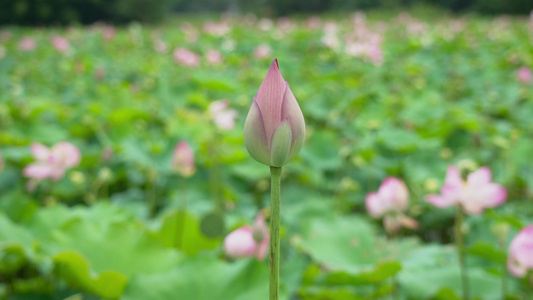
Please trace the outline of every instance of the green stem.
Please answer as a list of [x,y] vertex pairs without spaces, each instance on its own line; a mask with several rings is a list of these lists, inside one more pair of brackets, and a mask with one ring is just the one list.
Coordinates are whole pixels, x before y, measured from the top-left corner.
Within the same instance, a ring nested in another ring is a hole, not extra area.
[[462,230],[464,215],[462,209],[459,205],[456,210],[455,239],[459,260],[461,277],[463,293],[463,300],[470,300],[469,293],[469,288],[467,272],[466,260],[465,253],[464,236]]
[[507,293],[507,263],[504,261],[502,264],[502,271],[501,269],[502,275],[502,299],[506,299]]
[[282,167],[270,167],[271,177],[271,207],[270,230],[270,268],[269,291],[269,300],[279,300],[279,277],[280,255],[280,207],[281,209],[280,200],[280,188]]
[[177,212],[176,219],[177,217],[176,224],[175,247],[182,250],[183,241],[183,237],[185,230],[185,224],[187,200],[186,197],[186,184],[183,184],[183,188],[182,186],[181,190],[178,186],[178,191],[180,192],[179,199],[179,206]]

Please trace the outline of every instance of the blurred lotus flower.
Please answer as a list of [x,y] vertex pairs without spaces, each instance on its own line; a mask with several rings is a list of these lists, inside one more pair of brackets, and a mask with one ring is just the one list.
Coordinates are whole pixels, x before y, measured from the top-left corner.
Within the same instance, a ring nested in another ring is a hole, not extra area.
[[209,21],[203,24],[203,31],[211,35],[218,36],[223,36],[227,34],[231,29],[228,23],[224,22],[218,22],[220,23]]
[[110,25],[104,25],[102,29],[102,35],[103,39],[107,41],[111,41],[115,36],[116,34],[116,30],[114,26]]
[[187,42],[190,43],[192,43],[196,41],[198,37],[198,36],[197,32],[195,28],[192,24],[188,22],[185,22],[181,24],[180,29],[185,33]]
[[306,21],[306,27],[311,30],[314,30],[319,28],[321,24],[321,21],[319,17],[317,16],[310,16]]
[[261,19],[258,23],[258,25],[259,29],[263,31],[267,31],[271,29],[273,26],[273,21],[270,19]]
[[18,44],[19,49],[23,51],[32,51],[35,49],[37,44],[35,39],[34,39],[30,37],[25,37],[21,39]]
[[469,174],[466,181],[462,179],[459,169],[453,165],[448,168],[444,185],[441,189],[441,195],[428,195],[426,198],[427,201],[438,207],[445,207],[459,205],[463,208],[466,213],[471,214],[478,214],[482,213],[484,209],[498,206],[502,204],[506,201],[507,193],[506,189],[502,186],[496,183],[491,183],[491,173],[490,169],[486,167],[482,167]]
[[193,175],[196,171],[194,160],[194,153],[192,149],[189,144],[185,141],[180,141],[175,147],[173,153],[171,165],[172,165],[172,169],[184,177],[189,177]]
[[200,57],[199,55],[184,48],[181,47],[174,50],[173,54],[174,60],[179,64],[185,66],[192,67],[196,67],[199,65],[200,61]]
[[38,181],[48,178],[56,181],[62,178],[67,170],[78,165],[81,159],[81,155],[79,149],[75,146],[68,142],[59,142],[53,147],[51,149],[39,143],[33,143],[31,146],[31,151],[36,161],[23,169],[23,176],[34,179]]
[[227,235],[224,241],[224,247],[226,255],[233,258],[241,258],[254,257],[259,260],[263,260],[266,256],[269,248],[270,236],[263,214],[259,213],[256,218],[253,225],[248,227],[248,225],[240,227]]
[[0,152],[0,174],[3,170],[4,166],[4,161],[2,156]]
[[512,241],[509,248],[509,254],[507,263],[508,269],[511,274],[516,277],[522,277],[526,276],[529,271],[533,271],[533,225],[529,225],[521,230],[518,234]]
[[208,110],[213,121],[218,128],[225,130],[232,130],[235,126],[235,119],[237,116],[237,111],[229,108],[230,104],[228,100],[218,100],[213,102],[209,105]]
[[212,49],[207,52],[206,57],[207,61],[212,65],[218,65],[222,63],[222,54],[218,51],[214,49]]
[[265,59],[271,56],[271,47],[265,44],[261,44],[254,49],[254,57],[258,59]]
[[56,50],[59,52],[63,53],[67,52],[70,48],[70,45],[67,39],[63,37],[56,35],[51,38],[51,43],[55,49]]
[[159,53],[165,53],[169,50],[168,49],[167,43],[162,40],[158,39],[157,38],[154,42],[154,50]]
[[418,227],[418,223],[414,220],[404,215],[404,212],[408,209],[409,192],[404,182],[399,179],[392,177],[384,179],[377,192],[367,194],[365,202],[368,213],[375,218],[379,218],[383,217],[384,228],[391,233],[397,232],[402,226],[408,228],[414,229]]
[[525,84],[529,84],[531,82],[532,78],[532,71],[527,67],[520,67],[516,72],[516,77],[518,81]]
[[272,63],[269,70],[254,99],[244,125],[244,142],[247,149],[251,156],[259,162],[269,166],[279,167],[282,166],[294,158],[299,152],[303,144],[305,136],[305,121],[301,110],[288,84],[284,79],[279,70],[278,61],[275,59]]

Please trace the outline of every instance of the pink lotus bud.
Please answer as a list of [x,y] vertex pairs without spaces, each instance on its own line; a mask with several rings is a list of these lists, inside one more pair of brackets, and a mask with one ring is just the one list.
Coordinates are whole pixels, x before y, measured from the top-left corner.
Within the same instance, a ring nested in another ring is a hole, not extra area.
[[196,169],[194,162],[194,153],[192,149],[189,144],[185,141],[180,141],[176,146],[173,153],[172,162],[172,167],[174,171],[178,172],[181,176],[186,177],[190,177],[195,173]]
[[251,156],[257,161],[266,165],[278,167],[282,166],[294,158],[299,152],[303,144],[305,136],[305,121],[301,110],[288,84],[282,76],[279,70],[278,61],[274,60],[254,99],[244,125],[244,142],[247,149]]
[[23,171],[23,175],[26,177],[36,179],[37,181],[49,178],[56,181],[62,178],[67,170],[78,165],[81,159],[81,155],[79,149],[73,145],[67,142],[59,142],[51,149],[39,143],[33,143],[31,146],[32,153],[36,160],[37,161],[27,166]]
[[[229,257],[236,258],[255,257],[259,260],[263,260],[265,258],[268,251],[270,239],[266,223],[262,214],[258,214],[253,226],[243,226],[230,233],[224,240],[224,246],[225,252]],[[258,241],[259,235],[262,235],[262,239]]]
[[508,269],[511,274],[516,277],[522,277],[526,276],[529,271],[533,271],[533,225],[529,225],[521,230],[518,234],[512,241],[510,245],[508,259],[507,263]]
[[199,65],[200,63],[200,57],[199,55],[184,48],[181,47],[174,50],[173,54],[174,60],[181,65],[191,67],[195,67]]
[[218,51],[214,49],[212,49],[207,52],[206,57],[207,61],[212,65],[218,65],[222,63],[222,54]]
[[67,39],[63,37],[57,35],[52,37],[51,42],[54,48],[59,52],[63,53],[67,52],[70,48],[70,45]]
[[228,100],[218,100],[213,102],[209,105],[208,109],[210,116],[217,127],[224,130],[232,130],[235,126],[235,119],[237,116],[237,111],[229,108],[230,104]]
[[482,213],[484,209],[498,206],[504,203],[507,197],[507,191],[503,186],[491,182],[491,173],[490,169],[486,167],[482,167],[469,174],[466,181],[462,179],[458,168],[452,165],[448,169],[446,176],[445,183],[441,189],[441,195],[429,195],[425,197],[427,201],[438,207],[445,207],[457,205],[461,205],[464,211],[469,214],[478,214]]
[[516,79],[522,83],[527,84],[531,82],[533,75],[532,77],[532,73],[530,69],[526,67],[520,67],[516,72]]
[[36,40],[30,37],[25,37],[20,40],[18,45],[20,50],[25,51],[33,51],[36,47],[37,45]]
[[387,214],[393,213],[394,214],[403,212],[407,209],[409,197],[409,193],[407,188],[403,181],[393,177],[389,177],[383,181],[379,188],[377,193],[371,193],[366,196],[366,208],[370,215],[374,217],[379,218]]

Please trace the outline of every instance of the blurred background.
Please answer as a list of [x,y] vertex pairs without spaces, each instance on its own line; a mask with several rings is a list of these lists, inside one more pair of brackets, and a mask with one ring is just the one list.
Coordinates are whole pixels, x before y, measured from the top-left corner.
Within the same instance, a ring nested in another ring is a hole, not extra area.
[[133,21],[148,22],[161,22],[164,18],[177,13],[199,13],[214,12],[253,13],[260,16],[273,17],[287,16],[292,14],[321,13],[332,11],[336,12],[376,9],[408,9],[414,6],[428,5],[455,12],[475,12],[485,14],[505,14],[526,15],[531,11],[533,4],[528,0],[512,0],[508,1],[498,0],[379,0],[375,1],[365,0],[331,0],[327,1],[315,0],[306,1],[292,0],[253,0],[249,1],[241,0],[201,0],[197,1],[183,0],[113,0],[109,1],[97,0],[2,0],[2,11],[0,11],[0,24],[37,25],[53,24],[57,25],[78,24],[89,24],[99,21],[118,23],[124,23]]
[[[242,130],[251,102],[275,57],[306,118],[306,141],[299,156],[282,169],[282,299],[464,299],[455,242],[458,234],[464,235],[471,299],[526,299],[533,287],[532,273],[517,274],[507,263],[520,255],[508,249],[513,238],[533,220],[533,2],[529,0],[384,0],[330,1],[264,0],[0,0],[0,299],[251,300],[267,299],[268,261],[262,248],[268,235],[270,178],[268,168],[251,159],[243,144]],[[471,186],[467,192],[481,206],[481,212],[468,211],[460,223],[454,207],[436,207],[426,196],[441,193],[449,166],[456,166],[463,177],[480,169],[496,187]],[[486,204],[495,188],[505,189],[497,204]],[[398,178],[397,192],[386,193],[390,177]],[[524,270],[533,269],[525,259]]]

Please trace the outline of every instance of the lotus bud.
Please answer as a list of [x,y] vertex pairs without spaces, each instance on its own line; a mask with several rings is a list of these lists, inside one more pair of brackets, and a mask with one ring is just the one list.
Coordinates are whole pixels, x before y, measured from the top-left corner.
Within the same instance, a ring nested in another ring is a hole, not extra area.
[[257,216],[252,226],[247,225],[239,227],[224,238],[224,249],[227,256],[234,258],[254,257],[259,260],[263,260],[266,256],[269,248],[270,236],[264,217],[260,212]]
[[281,167],[297,156],[303,144],[305,135],[305,121],[301,110],[288,84],[284,79],[279,70],[278,60],[274,60],[254,99],[244,125],[244,142],[247,149],[251,156],[260,163],[270,166]]
[[509,254],[507,264],[509,272],[514,276],[522,278],[522,277],[526,276],[529,272],[533,271],[533,257],[532,253],[533,245],[533,225],[529,225],[520,231],[516,237],[512,241],[509,248]]
[[185,141],[180,141],[176,146],[173,153],[172,160],[172,166],[173,170],[180,174],[181,176],[186,177],[190,177],[195,173],[196,169],[194,162],[194,154],[192,149],[189,144]]

